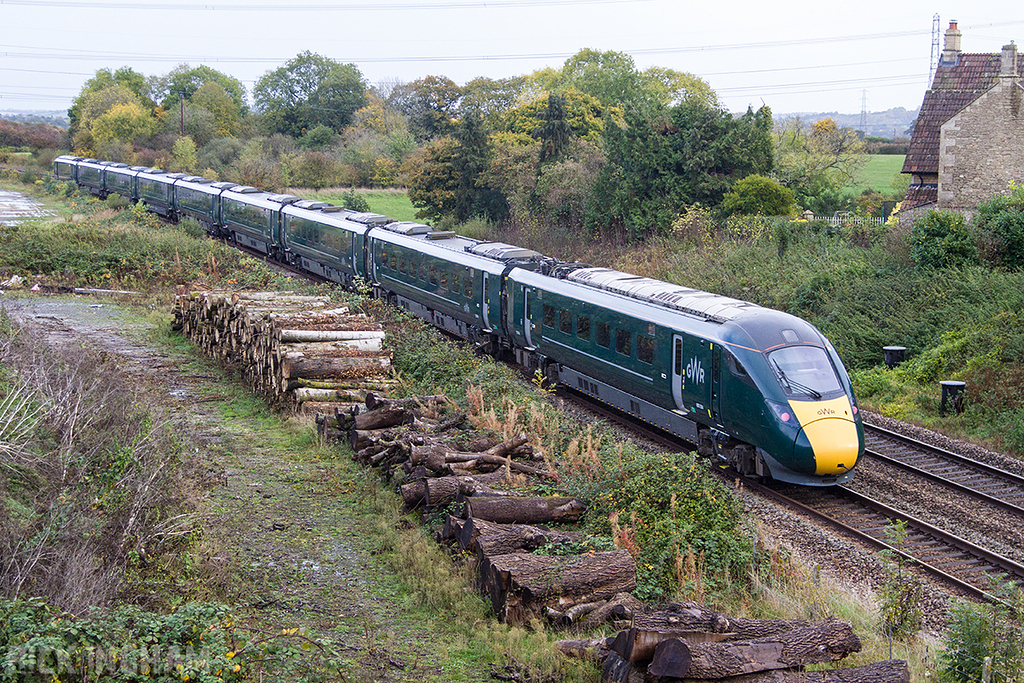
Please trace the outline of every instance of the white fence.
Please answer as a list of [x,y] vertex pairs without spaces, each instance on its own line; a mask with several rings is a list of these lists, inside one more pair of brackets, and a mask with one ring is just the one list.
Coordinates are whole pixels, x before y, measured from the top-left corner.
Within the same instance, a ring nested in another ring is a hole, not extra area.
[[885,222],[883,218],[879,217],[871,217],[843,216],[821,217],[805,214],[804,218],[810,221],[819,221],[826,222],[834,226],[871,225],[879,225]]

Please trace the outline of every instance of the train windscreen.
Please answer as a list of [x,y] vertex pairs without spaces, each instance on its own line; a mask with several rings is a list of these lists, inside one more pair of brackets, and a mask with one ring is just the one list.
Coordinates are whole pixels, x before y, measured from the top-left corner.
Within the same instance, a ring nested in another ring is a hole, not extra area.
[[808,396],[815,399],[843,390],[835,370],[826,352],[821,347],[797,345],[780,348],[768,354],[769,363],[778,380],[788,396]]

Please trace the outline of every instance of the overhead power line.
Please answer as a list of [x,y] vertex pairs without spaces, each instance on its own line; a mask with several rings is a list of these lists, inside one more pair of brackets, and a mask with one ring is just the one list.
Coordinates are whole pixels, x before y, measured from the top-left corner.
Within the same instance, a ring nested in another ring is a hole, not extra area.
[[148,3],[90,0],[79,2],[72,0],[0,0],[0,5],[94,9],[177,11],[236,11],[251,12],[266,11],[270,12],[349,11],[432,11],[458,9],[493,9],[565,5],[635,4],[652,0],[464,0],[418,2],[372,3],[274,4],[252,3],[239,4],[223,3]]

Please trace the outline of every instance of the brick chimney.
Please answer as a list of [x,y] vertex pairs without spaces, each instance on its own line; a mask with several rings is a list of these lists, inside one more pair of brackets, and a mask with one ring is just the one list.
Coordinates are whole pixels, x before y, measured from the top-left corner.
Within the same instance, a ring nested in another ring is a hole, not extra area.
[[955,65],[961,52],[961,33],[957,27],[957,20],[952,20],[949,27],[945,33],[944,40],[944,46],[941,61],[942,65]]
[[1011,43],[1002,47],[1002,51],[1000,77],[1010,77],[1015,78],[1017,75],[1016,64],[1017,66],[1017,49],[1015,44],[1011,40]]

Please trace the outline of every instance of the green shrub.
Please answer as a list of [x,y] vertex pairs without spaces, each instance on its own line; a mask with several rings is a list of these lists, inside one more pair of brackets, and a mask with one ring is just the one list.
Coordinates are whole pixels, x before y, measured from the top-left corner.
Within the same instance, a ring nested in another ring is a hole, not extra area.
[[369,212],[370,208],[369,204],[365,198],[355,192],[354,188],[341,195],[342,205],[346,208],[356,211],[365,212]]
[[795,205],[795,196],[793,191],[770,178],[754,174],[746,176],[735,183],[730,191],[725,194],[721,207],[723,212],[730,215],[736,214],[751,215],[784,216],[791,213]]
[[985,260],[993,265],[1013,270],[1024,270],[1024,186],[1011,182],[1009,196],[999,195],[980,205],[972,223],[979,235]]
[[121,195],[117,194],[110,194],[106,199],[106,203],[108,207],[114,210],[121,210],[127,208],[131,203]]
[[932,268],[961,267],[975,263],[977,259],[977,249],[962,215],[952,212],[931,210],[923,217],[915,220],[910,235],[910,246],[912,259],[919,267]]
[[1024,670],[1024,645],[1020,630],[1016,625],[1023,615],[1020,590],[1016,589],[1008,593],[1001,604],[976,604],[964,601],[956,604],[952,610],[951,618],[943,637],[945,648],[939,655],[941,665],[940,680],[960,683],[973,683],[982,679],[983,664],[986,658],[991,658],[991,681],[1017,681]]

